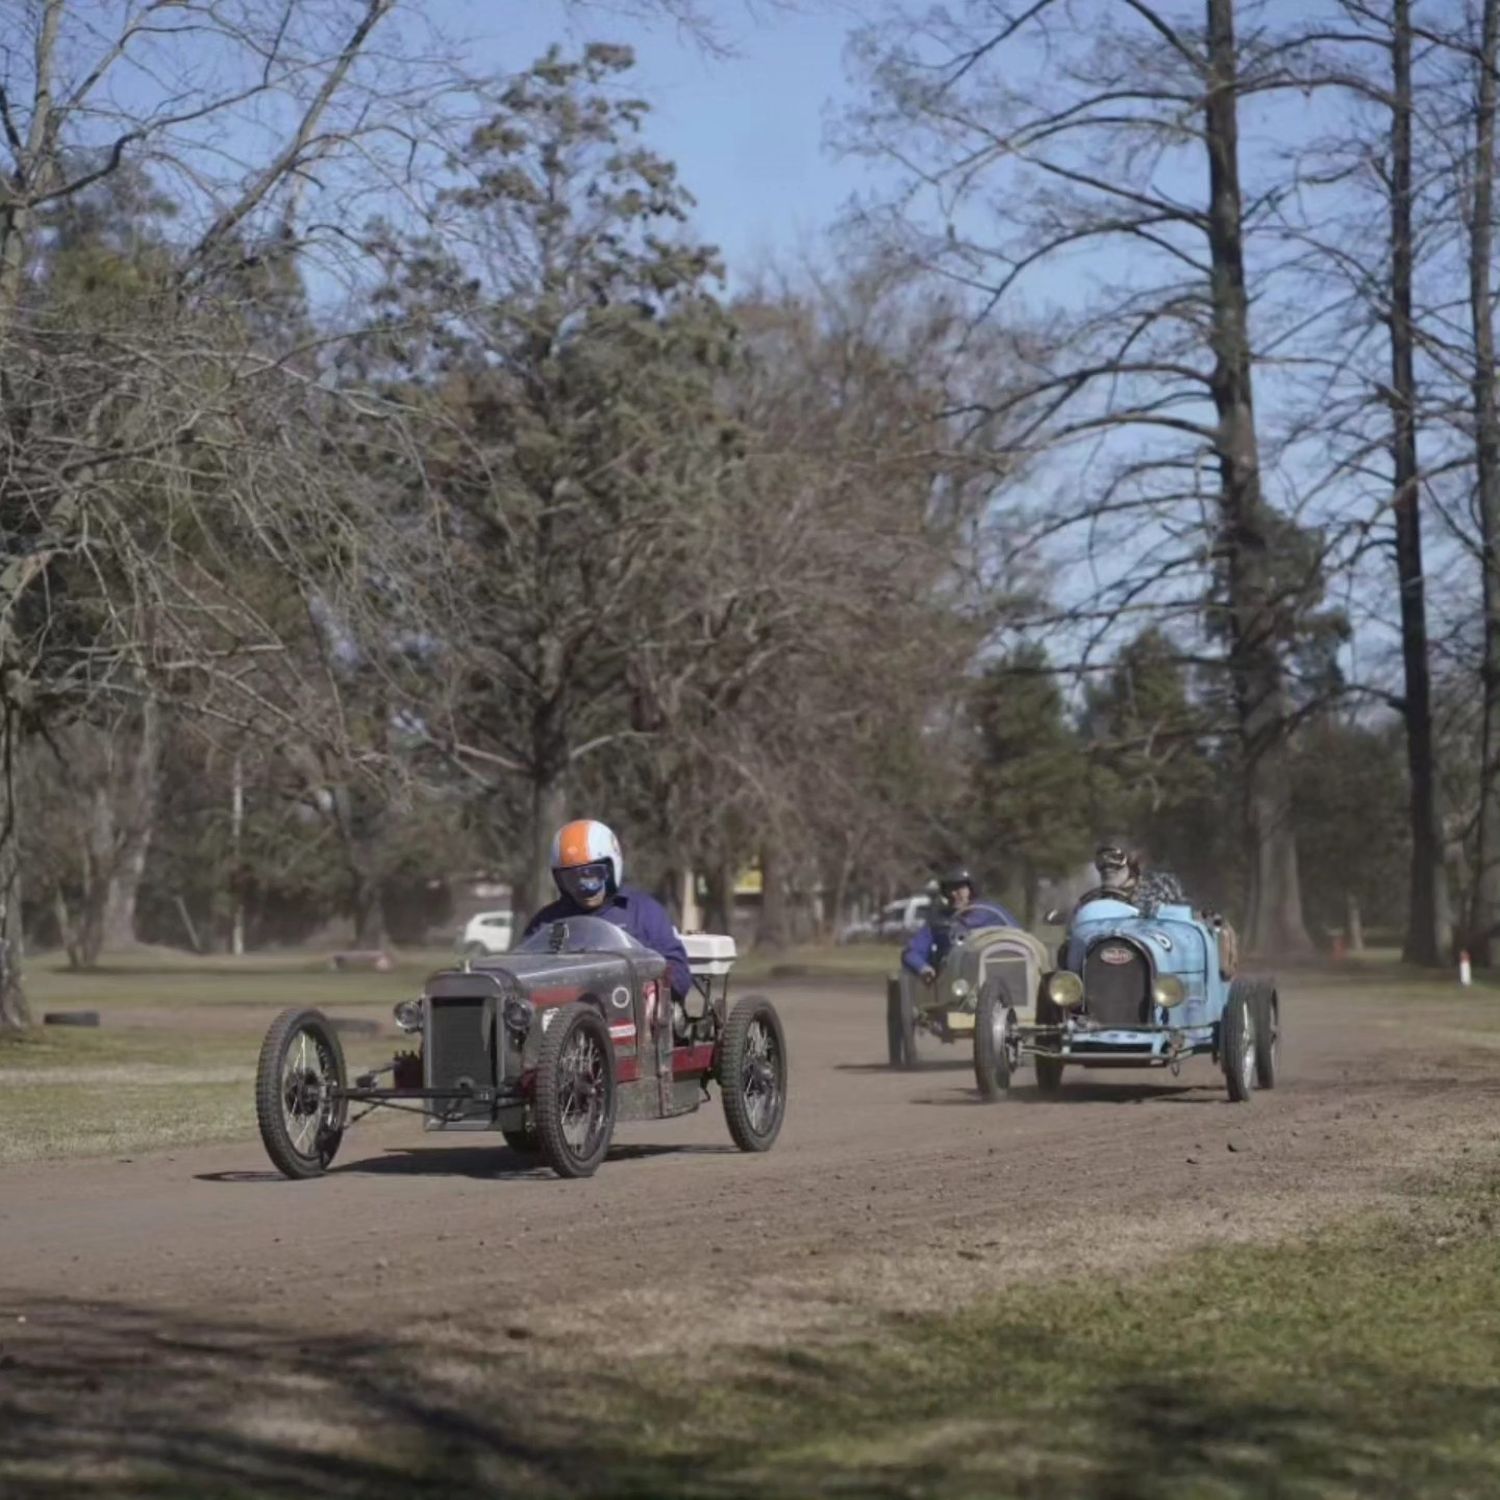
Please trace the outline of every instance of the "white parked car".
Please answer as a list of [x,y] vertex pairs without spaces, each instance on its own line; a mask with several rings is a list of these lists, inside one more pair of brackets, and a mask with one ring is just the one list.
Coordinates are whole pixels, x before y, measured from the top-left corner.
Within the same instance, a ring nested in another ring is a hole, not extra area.
[[867,941],[904,942],[927,921],[931,911],[932,899],[928,894],[917,894],[888,903],[873,918],[852,924],[839,932],[837,942],[844,943]]
[[476,957],[509,952],[514,936],[515,918],[512,910],[497,910],[477,913],[467,923],[460,944],[461,951],[467,956]]

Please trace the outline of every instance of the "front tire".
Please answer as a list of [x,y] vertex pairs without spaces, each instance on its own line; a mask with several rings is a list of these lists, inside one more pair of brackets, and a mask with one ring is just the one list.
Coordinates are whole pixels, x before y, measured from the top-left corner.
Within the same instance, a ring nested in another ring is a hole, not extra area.
[[997,981],[985,986],[976,1008],[974,1042],[974,1065],[977,1085],[981,1096],[988,1101],[996,1101],[1008,1095],[1014,1071],[1014,1035],[1015,1017],[1005,985]]
[[576,1179],[591,1176],[607,1156],[616,1120],[616,1082],[613,1043],[602,1015],[592,1006],[574,1002],[561,1008],[543,1034],[535,1077],[534,1114],[539,1151],[544,1161],[559,1177]]
[[1240,991],[1249,1009],[1253,1024],[1253,1056],[1256,1088],[1271,1089],[1276,1085],[1279,1069],[1280,1032],[1279,1019],[1279,999],[1273,982],[1267,979],[1246,977],[1235,981],[1231,988],[1231,996]]
[[257,1119],[263,1144],[273,1164],[290,1180],[307,1180],[321,1175],[333,1161],[342,1139],[347,1116],[345,1059],[337,1032],[322,1011],[293,1007],[283,1011],[272,1024],[264,1040],[257,1065],[256,1096]]
[[773,1004],[763,997],[749,996],[739,1001],[731,1011],[721,1039],[718,1072],[726,1121],[735,1144],[741,1151],[758,1153],[769,1150],[778,1136],[784,1119],[787,1091],[788,1067],[784,1030]]
[[[1043,1097],[1052,1098],[1060,1094],[1063,1082],[1064,1063],[1060,1059],[1033,1055],[1032,1061],[1038,1093]],[[1061,1025],[1063,1012],[1044,994],[1038,996],[1036,1012],[1037,1025],[1047,1027]],[[1055,1038],[1038,1038],[1045,1045],[1052,1048],[1060,1047],[1060,1041]]]
[[1244,986],[1238,983],[1232,986],[1221,1022],[1220,1054],[1230,1102],[1248,1102],[1254,1089],[1256,1077],[1256,1032],[1253,1008]]

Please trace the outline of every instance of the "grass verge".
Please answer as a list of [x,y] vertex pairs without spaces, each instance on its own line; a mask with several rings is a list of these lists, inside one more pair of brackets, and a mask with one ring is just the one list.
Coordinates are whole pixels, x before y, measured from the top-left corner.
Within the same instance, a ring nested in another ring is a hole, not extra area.
[[[204,1031],[167,1027],[133,1028],[112,1026],[116,1013],[100,1029],[38,1028],[23,1036],[0,1041],[0,1164],[93,1155],[114,1155],[242,1138],[255,1131],[253,1085],[263,1026],[255,1024]],[[389,1059],[390,1041],[345,1038],[345,1052],[351,1071]]]

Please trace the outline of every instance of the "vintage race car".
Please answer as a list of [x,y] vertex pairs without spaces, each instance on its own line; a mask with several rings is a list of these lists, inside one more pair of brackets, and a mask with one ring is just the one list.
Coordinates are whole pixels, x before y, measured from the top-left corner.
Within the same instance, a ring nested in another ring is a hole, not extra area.
[[981,997],[990,993],[1005,1012],[1014,1011],[1018,1024],[1032,1024],[1041,978],[1050,966],[1046,946],[1021,928],[997,926],[958,931],[934,982],[929,986],[904,966],[887,981],[888,1054],[891,1067],[912,1068],[918,1064],[917,1037],[922,1032],[948,1043],[972,1040]]
[[291,1008],[275,1020],[261,1049],[256,1088],[259,1129],[270,1159],[289,1178],[321,1175],[333,1159],[348,1124],[377,1107],[421,1112],[426,1130],[499,1131],[513,1149],[537,1156],[562,1177],[589,1177],[606,1157],[617,1120],[664,1118],[692,1112],[709,1099],[709,1081],[718,1083],[731,1136],[742,1151],[766,1152],[781,1130],[787,1095],[787,1049],[781,1022],[769,999],[751,995],[729,1008],[728,987],[736,950],[732,937],[693,934],[684,938],[694,979],[693,992],[679,1002],[668,988],[665,960],[607,921],[587,916],[551,923],[507,954],[481,958],[431,976],[421,997],[395,1006],[397,1023],[418,1042],[386,1067],[349,1081],[337,1031],[321,1011]]
[[1086,900],[1073,917],[1058,967],[1043,978],[1032,1019],[997,993],[980,996],[974,1031],[975,1076],[982,1094],[992,1099],[1004,1096],[1021,1065],[1030,1060],[1043,1095],[1058,1092],[1065,1068],[1169,1068],[1175,1075],[1186,1058],[1207,1054],[1222,1067],[1230,1100],[1246,1102],[1255,1088],[1274,1088],[1279,1065],[1280,1003],[1274,979],[1237,975],[1234,932],[1219,919],[1197,914],[1186,904],[1164,904],[1148,913],[1125,901],[1104,897]]

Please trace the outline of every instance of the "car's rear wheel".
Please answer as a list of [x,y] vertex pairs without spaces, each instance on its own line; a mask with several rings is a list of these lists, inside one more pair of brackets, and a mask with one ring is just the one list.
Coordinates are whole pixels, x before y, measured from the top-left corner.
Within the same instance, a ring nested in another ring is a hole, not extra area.
[[905,981],[899,975],[888,979],[887,994],[887,1016],[890,1065],[894,1068],[913,1069],[918,1065],[916,1012]]
[[1220,1057],[1226,1080],[1228,1095],[1232,1102],[1248,1102],[1254,1089],[1256,1078],[1256,1032],[1254,1010],[1245,985],[1237,981],[1231,988],[1221,1022]]
[[974,1042],[974,1064],[976,1080],[981,1096],[987,1100],[997,1100],[1007,1095],[1019,1057],[1015,1032],[1016,1020],[1008,992],[1002,981],[995,979],[985,985],[976,1008]]
[[292,1007],[282,1012],[272,1024],[264,1040],[257,1067],[256,1094],[257,1118],[262,1141],[273,1164],[287,1177],[301,1181],[321,1175],[331,1163],[341,1142],[347,1114],[345,1061],[339,1037],[327,1017],[317,1010]]
[[889,1064],[893,1069],[905,1066],[906,1054],[905,1028],[903,1021],[901,987],[899,977],[888,977],[886,998]]
[[604,1019],[594,1007],[576,1002],[557,1010],[544,1031],[535,1076],[534,1114],[539,1152],[549,1167],[562,1178],[590,1177],[608,1154],[616,1118],[616,1081],[613,1045]]
[[784,1030],[772,1002],[760,996],[748,996],[738,1002],[729,1015],[720,1043],[718,1073],[726,1119],[734,1144],[745,1152],[765,1152],[773,1145],[783,1124],[787,1094],[788,1066]]

